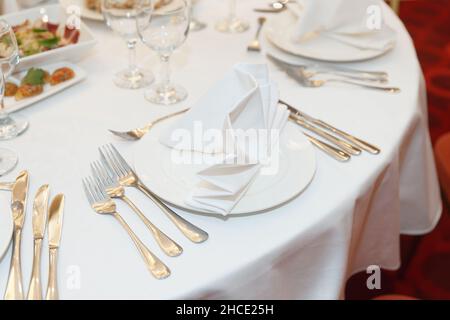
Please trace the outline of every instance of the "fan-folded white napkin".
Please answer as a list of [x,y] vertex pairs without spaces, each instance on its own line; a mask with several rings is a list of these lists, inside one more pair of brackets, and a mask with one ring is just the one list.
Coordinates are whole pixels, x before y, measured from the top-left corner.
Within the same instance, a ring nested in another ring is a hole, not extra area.
[[307,41],[314,38],[319,35],[327,36],[346,44],[363,50],[367,49],[384,51],[395,44],[396,36],[395,31],[386,25],[383,20],[381,0],[297,0],[298,2],[289,4],[288,8],[299,18],[293,32],[293,41],[298,42]]
[[[262,64],[238,64],[217,83],[178,121],[160,135],[160,143],[177,150],[193,151],[198,154],[208,154],[221,155],[219,162],[208,165],[204,170],[197,173],[200,181],[185,201],[191,207],[205,211],[226,215],[230,213],[248,189],[252,182],[271,156],[279,156],[260,152],[256,157],[254,151],[264,145],[269,153],[278,136],[288,119],[289,113],[284,106],[278,104],[279,96],[277,85],[270,81],[267,65]],[[258,146],[248,144],[248,133],[257,134]],[[268,139],[264,141],[264,133]]]

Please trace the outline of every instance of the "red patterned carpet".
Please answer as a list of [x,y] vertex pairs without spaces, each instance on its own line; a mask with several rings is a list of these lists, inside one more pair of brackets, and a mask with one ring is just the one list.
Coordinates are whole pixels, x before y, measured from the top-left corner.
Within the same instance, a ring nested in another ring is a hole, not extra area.
[[[347,299],[369,299],[379,295],[392,293],[408,295],[423,299],[450,299],[450,205],[445,202],[443,215],[439,224],[433,232],[423,237],[412,237],[402,236],[402,268],[395,272],[383,271],[381,284],[382,290],[367,290],[366,285],[367,273],[361,273],[352,277],[347,284],[346,293]],[[439,136],[450,131],[450,0],[410,0],[401,2],[400,17],[412,36],[426,79],[428,96],[430,133],[434,144]]]

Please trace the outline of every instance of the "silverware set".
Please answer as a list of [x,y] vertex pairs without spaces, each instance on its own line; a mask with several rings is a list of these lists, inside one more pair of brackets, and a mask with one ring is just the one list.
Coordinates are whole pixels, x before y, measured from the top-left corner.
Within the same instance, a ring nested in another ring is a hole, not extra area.
[[[398,93],[401,91],[398,87],[384,86],[388,81],[388,73],[381,71],[373,71],[359,70],[336,66],[329,66],[317,64],[293,64],[285,62],[269,54],[267,56],[277,67],[286,72],[287,75],[297,81],[301,86],[306,87],[319,88],[331,82],[335,82],[349,84],[355,86],[392,93]],[[314,78],[319,75],[323,76],[320,79]]]
[[[54,197],[48,209],[48,203],[50,194],[48,185],[43,185],[38,190],[34,199],[32,221],[34,246],[32,272],[27,298],[29,300],[42,300],[41,261],[42,247],[45,234],[46,224],[48,224],[49,267],[48,286],[47,284],[46,300],[56,300],[59,298],[57,282],[57,259],[61,238],[64,207],[64,203],[65,199],[63,194],[59,194]],[[23,300],[25,296],[23,289],[22,278],[21,255],[21,248],[22,230],[25,218],[26,204],[29,182],[29,176],[27,171],[22,171],[16,179],[15,183],[0,183],[0,190],[12,191],[11,209],[14,223],[13,246],[10,269],[6,291],[4,296],[5,300]]]
[[312,144],[335,159],[341,161],[347,161],[351,159],[351,156],[356,156],[361,154],[363,150],[374,155],[378,154],[382,151],[377,147],[340,129],[339,129],[328,123],[313,117],[301,111],[281,99],[279,103],[284,105],[290,110],[290,120],[294,122],[303,128],[327,140],[327,142],[317,139],[306,133],[303,134],[310,140]]
[[[149,270],[154,277],[158,279],[164,279],[170,275],[170,270],[156,255],[151,252],[132,230],[116,209],[116,205],[113,199],[119,199],[128,205],[138,216],[150,231],[156,242],[161,249],[167,256],[174,257],[179,256],[183,251],[182,247],[151,222],[145,215],[125,194],[125,190],[130,187],[138,189],[154,203],[169,219],[180,231],[182,234],[194,243],[201,243],[208,239],[208,234],[204,231],[183,218],[171,209],[145,186],[123,157],[112,144],[108,144],[99,148],[100,156],[100,160],[91,163],[91,167],[92,175],[83,179],[83,187],[90,205],[95,212],[101,214],[109,214],[116,218],[121,225],[129,234],[145,262]],[[167,116],[153,122],[153,124],[169,117]],[[133,135],[134,139],[140,139],[143,135],[139,137]],[[127,137],[122,132],[118,136]],[[149,131],[152,125],[148,126]]]

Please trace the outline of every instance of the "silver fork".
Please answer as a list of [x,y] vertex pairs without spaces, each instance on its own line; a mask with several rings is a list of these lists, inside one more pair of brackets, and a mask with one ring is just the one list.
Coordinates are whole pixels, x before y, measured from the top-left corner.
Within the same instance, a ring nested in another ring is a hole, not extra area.
[[127,131],[121,131],[109,130],[111,133],[124,139],[128,140],[132,140],[132,141],[141,139],[144,135],[148,133],[156,124],[162,121],[183,113],[189,110],[189,108],[187,108],[180,111],[164,116],[150,122],[144,126],[139,128],[137,128]]
[[142,242],[132,230],[126,222],[117,211],[115,203],[109,196],[103,186],[101,185],[90,177],[83,179],[83,186],[88,200],[93,210],[99,214],[109,214],[116,218],[132,239],[153,276],[158,279],[163,279],[169,276],[170,272],[169,268],[154,255]]
[[254,40],[253,39],[249,45],[248,44],[247,50],[250,51],[260,52],[261,50],[261,48],[259,38],[261,31],[263,26],[266,21],[266,18],[264,17],[259,17],[258,20],[258,27]]
[[119,184],[125,187],[133,187],[138,189],[154,202],[167,216],[184,235],[193,242],[200,243],[208,239],[208,233],[184,219],[172,210],[161,200],[145,186],[136,174],[131,168],[126,161],[112,144],[108,144],[98,149],[102,158],[109,167],[111,171],[115,172],[119,179]]
[[106,191],[110,197],[119,199],[125,202],[140,218],[152,233],[156,241],[162,250],[169,256],[174,257],[180,255],[183,250],[178,244],[153,224],[143,213],[125,194],[125,188],[118,183],[118,176],[113,172],[107,168],[106,164],[97,161],[90,164],[93,175],[96,179],[100,180],[101,184],[105,186]]
[[340,78],[315,79],[307,78],[307,76],[301,69],[293,75],[303,86],[316,88],[324,86],[327,82],[333,82],[344,83],[365,88],[370,89],[385,91],[391,93],[399,93],[401,90],[397,87],[390,87],[380,86],[369,84],[364,84],[360,82],[352,80]]

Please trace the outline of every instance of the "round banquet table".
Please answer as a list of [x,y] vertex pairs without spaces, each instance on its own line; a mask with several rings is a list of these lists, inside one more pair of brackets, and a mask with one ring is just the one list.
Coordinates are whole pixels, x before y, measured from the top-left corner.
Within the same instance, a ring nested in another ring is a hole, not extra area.
[[[25,291],[28,287],[32,261],[31,201],[39,185],[50,183],[52,195],[62,192],[67,195],[59,263],[60,296],[64,299],[172,299],[185,298],[342,299],[346,279],[354,273],[375,265],[390,269],[399,268],[399,234],[425,234],[433,229],[441,215],[441,201],[427,125],[426,93],[422,74],[412,42],[402,23],[386,6],[386,21],[398,32],[398,41],[394,50],[376,60],[349,64],[357,68],[389,71],[392,84],[401,87],[401,94],[390,94],[351,87],[327,86],[319,89],[303,88],[269,62],[272,77],[279,84],[282,98],[309,113],[382,147],[382,154],[375,156],[366,153],[342,164],[317,150],[317,172],[309,187],[294,200],[270,212],[226,219],[192,214],[175,209],[181,215],[210,233],[210,239],[201,245],[189,242],[149,200],[133,190],[128,193],[155,223],[184,247],[184,253],[175,259],[164,256],[145,227],[129,209],[119,204],[119,210],[141,238],[173,271],[167,280],[155,280],[149,273],[127,234],[113,218],[95,214],[88,205],[81,186],[81,178],[89,173],[89,163],[98,158],[98,147],[111,141],[132,163],[134,143],[121,141],[108,133],[107,128],[124,129],[135,127],[159,116],[193,104],[217,80],[237,62],[268,62],[262,53],[247,53],[246,46],[255,34],[257,14],[251,8],[265,5],[265,1],[247,0],[238,2],[238,12],[251,22],[251,29],[246,33],[235,35],[218,33],[213,27],[215,22],[226,13],[227,3],[222,0],[202,0],[198,7],[198,17],[208,23],[207,29],[189,35],[188,41],[173,55],[173,78],[189,90],[189,100],[171,107],[152,105],[144,99],[143,90],[125,90],[114,87],[112,74],[127,64],[126,45],[101,22],[85,21],[99,41],[90,55],[77,63],[89,74],[82,83],[19,112],[30,120],[31,126],[25,134],[13,140],[1,142],[1,146],[13,149],[20,155],[20,163],[14,172],[2,177],[2,181],[12,181],[20,170],[27,169],[31,176],[28,206],[22,244],[22,266]],[[146,48],[139,46],[138,55],[141,64],[158,71],[158,58]],[[11,248],[0,263],[0,288],[6,288]],[[47,280],[48,252],[43,250],[43,283]],[[5,10],[17,10],[14,1],[6,0]],[[7,204],[10,196],[2,192],[0,201]]]

